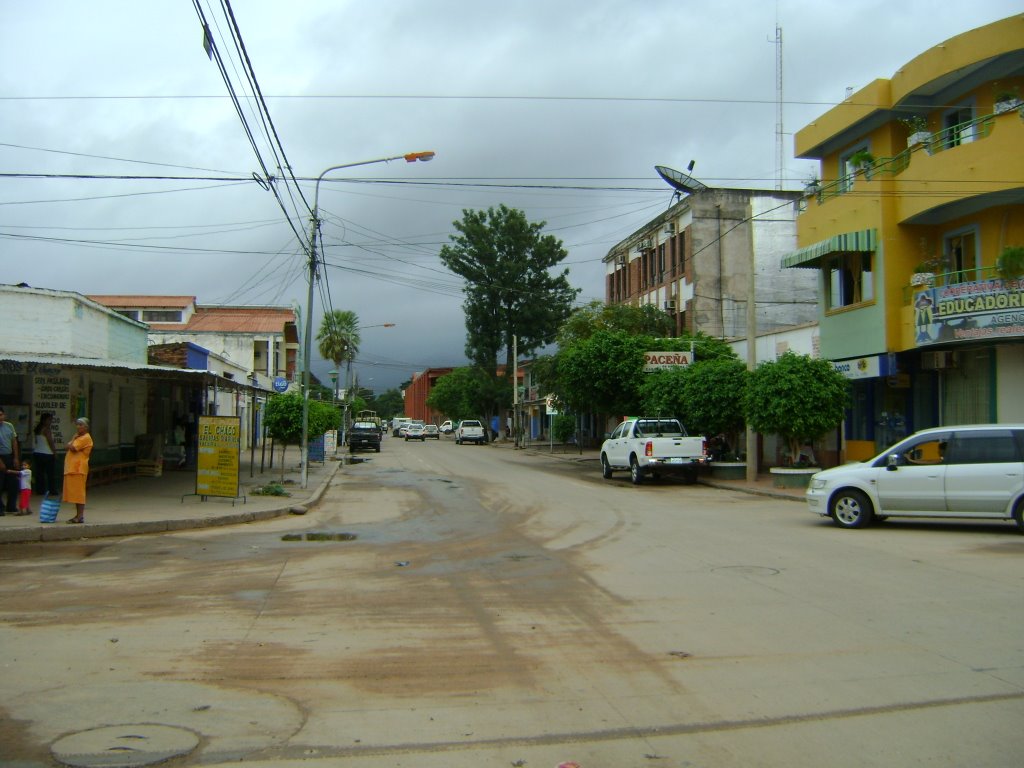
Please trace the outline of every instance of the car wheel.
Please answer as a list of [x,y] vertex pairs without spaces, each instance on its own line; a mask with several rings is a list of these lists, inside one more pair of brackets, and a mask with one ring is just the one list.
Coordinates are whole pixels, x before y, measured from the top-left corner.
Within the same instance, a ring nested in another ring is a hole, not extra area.
[[602,476],[604,479],[608,479],[612,477],[613,471],[609,463],[606,455],[602,453],[601,458],[601,464]]
[[1018,531],[1022,534],[1024,534],[1024,498],[1017,500],[1013,515],[1015,521],[1017,525]]
[[375,450],[378,454],[381,450],[381,448],[378,444],[378,446],[376,446]]
[[873,512],[870,500],[863,492],[855,489],[843,489],[834,494],[830,502],[830,513],[836,524],[844,528],[859,528],[868,525],[872,520]]
[[635,455],[631,455],[630,460],[630,470],[631,482],[635,485],[639,485],[643,482],[644,476],[644,470],[641,468]]

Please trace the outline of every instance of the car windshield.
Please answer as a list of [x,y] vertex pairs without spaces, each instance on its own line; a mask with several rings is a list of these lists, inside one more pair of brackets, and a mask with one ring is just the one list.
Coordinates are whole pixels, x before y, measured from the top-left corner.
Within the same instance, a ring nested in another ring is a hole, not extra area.
[[375,430],[377,429],[377,425],[373,423],[369,422],[357,422],[353,423],[353,429],[370,429]]
[[653,436],[681,436],[685,434],[677,420],[642,420],[638,422],[637,428],[638,434]]

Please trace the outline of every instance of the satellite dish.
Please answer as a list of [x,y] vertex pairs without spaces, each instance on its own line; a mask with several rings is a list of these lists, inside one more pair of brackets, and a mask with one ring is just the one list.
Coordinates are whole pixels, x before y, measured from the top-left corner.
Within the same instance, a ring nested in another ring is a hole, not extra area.
[[[685,174],[674,169],[663,166],[654,166],[658,175],[678,192],[694,193],[704,191],[708,189],[706,185],[692,178],[689,173]],[[688,172],[692,172],[695,163],[691,161],[688,167]]]

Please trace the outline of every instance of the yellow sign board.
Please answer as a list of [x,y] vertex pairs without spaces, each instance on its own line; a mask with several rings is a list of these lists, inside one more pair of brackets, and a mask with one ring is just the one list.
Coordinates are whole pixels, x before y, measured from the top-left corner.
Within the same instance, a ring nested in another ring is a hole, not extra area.
[[196,480],[196,495],[237,498],[239,494],[239,463],[241,430],[240,417],[199,416],[197,473]]

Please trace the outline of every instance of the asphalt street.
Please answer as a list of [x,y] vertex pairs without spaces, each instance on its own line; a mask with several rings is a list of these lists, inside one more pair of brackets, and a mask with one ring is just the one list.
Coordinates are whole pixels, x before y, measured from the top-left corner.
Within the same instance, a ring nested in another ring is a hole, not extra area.
[[890,523],[861,531],[839,530],[790,499],[670,482],[634,487],[625,476],[603,481],[595,462],[499,448],[387,440],[383,451],[353,465],[334,465],[307,498],[266,519],[182,530],[0,545],[0,646],[5,650],[0,687],[0,757],[6,765],[144,765],[172,758],[175,765],[338,766],[555,766],[570,760],[584,766],[1017,766],[1024,751],[1024,557],[1024,538],[1004,524]]

